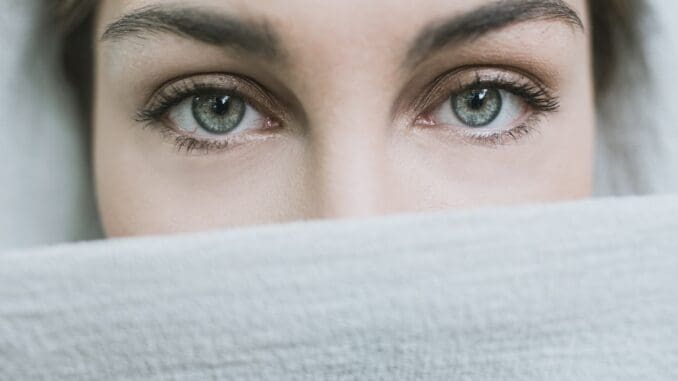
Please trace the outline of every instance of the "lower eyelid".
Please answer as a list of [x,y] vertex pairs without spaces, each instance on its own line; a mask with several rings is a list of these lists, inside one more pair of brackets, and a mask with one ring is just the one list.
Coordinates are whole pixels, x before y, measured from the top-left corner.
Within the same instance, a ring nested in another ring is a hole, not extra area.
[[506,145],[510,143],[517,142],[521,139],[533,133],[538,130],[534,126],[526,125],[521,125],[510,130],[503,131],[499,133],[483,137],[470,137],[475,141],[482,144],[486,144],[496,146]]
[[174,129],[164,128],[160,132],[166,142],[172,145],[177,152],[193,155],[200,156],[215,152],[227,151],[275,138],[276,134],[237,134],[228,136],[220,140],[202,138],[176,132]]
[[478,144],[493,146],[500,146],[518,142],[523,138],[539,134],[546,115],[541,112],[536,112],[528,116],[520,123],[510,129],[491,131],[487,133],[482,133],[467,131],[461,133],[463,139],[468,142]]
[[506,128],[495,128],[479,127],[479,128],[438,124],[433,121],[429,123],[419,123],[414,126],[416,130],[432,131],[438,134],[442,134],[441,138],[446,137],[460,143],[493,147],[506,145],[518,142],[523,138],[537,134],[541,131],[541,125],[546,118],[547,112],[537,110],[533,110],[514,123],[513,126]]

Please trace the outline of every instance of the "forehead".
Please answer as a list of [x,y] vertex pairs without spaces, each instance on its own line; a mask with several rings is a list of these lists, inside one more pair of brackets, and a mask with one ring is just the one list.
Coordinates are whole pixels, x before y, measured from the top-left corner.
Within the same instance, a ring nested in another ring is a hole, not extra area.
[[[238,18],[267,21],[283,38],[294,40],[320,40],[342,36],[349,36],[357,43],[368,41],[373,44],[387,40],[393,42],[407,38],[436,21],[470,12],[483,6],[497,2],[497,0],[302,0],[184,0],[180,2],[161,0],[103,0],[100,15],[100,28],[128,13],[144,7],[160,5],[180,5],[184,7],[194,7],[227,14]],[[587,17],[586,0],[562,0],[584,19]]]

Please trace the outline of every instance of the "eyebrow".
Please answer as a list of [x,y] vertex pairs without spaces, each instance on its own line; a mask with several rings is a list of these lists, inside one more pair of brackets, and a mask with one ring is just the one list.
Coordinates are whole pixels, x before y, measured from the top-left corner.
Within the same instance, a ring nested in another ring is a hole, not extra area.
[[252,54],[268,58],[279,58],[283,55],[281,49],[278,37],[268,23],[264,21],[255,22],[240,20],[228,15],[217,13],[209,10],[171,6],[149,6],[128,13],[106,27],[101,37],[101,41],[118,41],[133,37],[141,38],[157,33],[168,33],[192,39],[212,45],[240,50]]
[[531,21],[558,21],[563,22],[579,30],[584,31],[584,24],[576,11],[562,0],[500,0],[448,20],[438,23],[424,30],[417,36],[407,54],[406,63],[413,66],[421,61],[434,52],[446,46],[474,40],[488,33],[519,23]]

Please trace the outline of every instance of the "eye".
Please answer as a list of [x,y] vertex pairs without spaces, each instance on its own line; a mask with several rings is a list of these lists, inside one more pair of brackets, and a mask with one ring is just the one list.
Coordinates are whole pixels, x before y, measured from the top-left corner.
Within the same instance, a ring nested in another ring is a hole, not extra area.
[[559,100],[556,90],[548,86],[536,76],[502,68],[480,67],[455,69],[436,78],[414,102],[418,114],[413,126],[427,129],[436,128],[461,141],[472,144],[501,145],[515,141],[539,129],[545,117],[555,113],[559,110]]
[[483,130],[500,131],[509,129],[516,126],[528,110],[527,103],[519,96],[508,91],[490,87],[473,87],[454,94],[435,111],[432,116],[436,124],[470,128],[476,130]]
[[212,136],[229,135],[259,128],[263,125],[266,119],[240,96],[224,92],[212,92],[188,97],[168,111],[167,117],[175,128],[182,132],[187,132],[196,136]]

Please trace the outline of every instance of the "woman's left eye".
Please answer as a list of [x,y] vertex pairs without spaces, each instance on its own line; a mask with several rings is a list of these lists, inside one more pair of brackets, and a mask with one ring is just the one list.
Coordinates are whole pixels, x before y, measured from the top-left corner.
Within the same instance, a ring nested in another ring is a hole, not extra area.
[[435,124],[456,127],[469,128],[473,130],[492,132],[500,132],[514,128],[526,113],[528,107],[526,102],[519,96],[505,90],[495,88],[489,87],[473,87],[452,95],[435,111],[431,115]]
[[212,137],[243,132],[261,127],[265,118],[241,97],[234,94],[224,93],[208,93],[188,97],[169,110],[167,116],[175,128],[180,132],[185,132],[197,137]]

